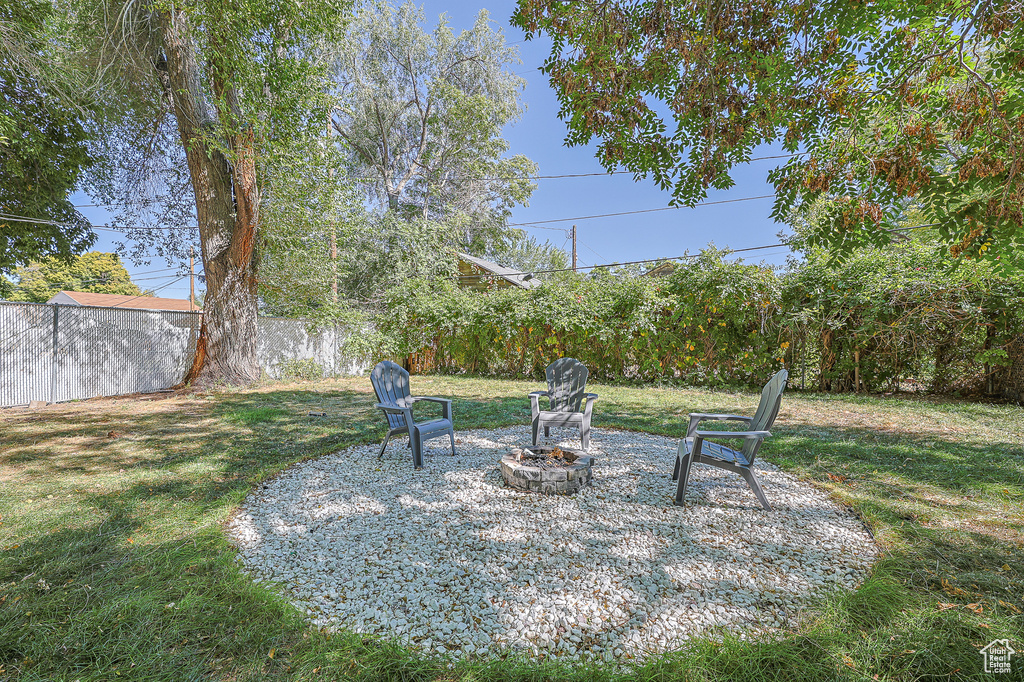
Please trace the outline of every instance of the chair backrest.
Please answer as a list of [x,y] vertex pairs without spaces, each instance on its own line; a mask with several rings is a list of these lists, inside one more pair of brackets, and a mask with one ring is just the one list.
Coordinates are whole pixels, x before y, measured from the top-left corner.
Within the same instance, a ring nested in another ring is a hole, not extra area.
[[[375,366],[370,375],[370,379],[379,403],[391,405],[400,404],[406,406],[406,399],[410,397],[410,390],[409,373],[394,362],[388,361],[382,361]],[[385,412],[390,429],[400,428],[406,426],[404,416]]]
[[574,358],[560,358],[546,368],[546,376],[550,401],[550,410],[560,412],[581,412],[581,405],[589,372],[584,364]]
[[[748,431],[758,431],[769,430],[773,424],[780,409],[782,395],[786,387],[788,378],[788,370],[782,369],[774,375],[772,379],[763,388],[759,405],[748,427]],[[748,462],[752,463],[760,445],[760,441],[745,441],[742,451]]]

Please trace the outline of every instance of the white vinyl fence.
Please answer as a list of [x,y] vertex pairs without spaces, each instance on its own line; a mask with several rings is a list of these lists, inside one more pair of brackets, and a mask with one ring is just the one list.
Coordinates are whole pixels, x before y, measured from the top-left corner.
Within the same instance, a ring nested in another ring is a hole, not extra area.
[[[55,402],[166,389],[180,382],[191,363],[203,313],[0,302],[0,407],[20,406],[36,400]],[[349,334],[339,327],[311,334],[303,320],[261,317],[259,321],[258,352],[262,369],[269,378],[279,378],[291,362],[314,362],[326,376],[361,373],[369,366],[360,358],[352,357],[345,351]]]

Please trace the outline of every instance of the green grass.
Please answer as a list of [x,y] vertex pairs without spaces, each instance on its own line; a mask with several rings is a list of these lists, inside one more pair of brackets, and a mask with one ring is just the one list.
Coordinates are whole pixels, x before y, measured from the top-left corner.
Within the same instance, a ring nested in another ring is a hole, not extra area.
[[[330,680],[501,681],[554,680],[919,680],[982,679],[980,647],[1005,636],[1024,652],[1024,453],[1021,442],[1024,408],[940,400],[788,393],[764,456],[850,505],[868,523],[886,552],[858,591],[825,599],[790,632],[771,641],[703,640],[630,671],[519,660],[458,662],[420,656],[391,641],[347,633],[318,632],[275,592],[254,584],[242,573],[221,527],[252,487],[297,461],[361,443],[380,442],[384,429],[365,378],[357,378],[202,395],[92,401],[0,414],[0,680]],[[688,411],[753,411],[756,395],[661,388],[591,386],[600,395],[594,424],[680,437]],[[459,430],[528,423],[528,383],[475,378],[413,377],[416,392],[450,396]],[[1015,672],[1024,670],[1024,657],[1016,657]]]

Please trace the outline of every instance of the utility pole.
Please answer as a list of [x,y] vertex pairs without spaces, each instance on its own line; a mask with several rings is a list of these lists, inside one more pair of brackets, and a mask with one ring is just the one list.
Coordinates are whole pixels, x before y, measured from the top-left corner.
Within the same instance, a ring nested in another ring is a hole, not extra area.
[[577,230],[576,225],[573,225],[571,234],[572,244],[572,269],[574,273],[577,272]]
[[189,297],[190,305],[190,311],[195,309],[194,279],[194,247],[190,246],[190,299]]
[[332,222],[331,233],[331,248],[332,270],[332,281],[331,285],[332,293],[332,301],[336,303],[338,299],[338,270],[337,259],[338,255],[337,248],[337,243],[336,224]]
[[[338,268],[337,259],[338,255],[337,248],[337,224],[332,220],[331,224],[330,247],[332,266],[332,280],[331,284],[332,296],[332,302],[337,303],[338,297]],[[331,114],[328,114],[327,123],[327,145],[326,154],[330,155],[330,147],[333,135],[333,128]],[[329,177],[329,181],[333,186],[334,176],[334,170],[332,166],[328,171]]]

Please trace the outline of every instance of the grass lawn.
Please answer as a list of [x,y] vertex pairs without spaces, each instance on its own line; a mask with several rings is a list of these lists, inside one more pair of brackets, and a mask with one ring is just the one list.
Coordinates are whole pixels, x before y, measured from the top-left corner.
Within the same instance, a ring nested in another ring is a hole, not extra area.
[[[870,526],[886,554],[860,590],[824,601],[786,636],[770,641],[705,641],[632,670],[570,667],[550,662],[500,661],[457,662],[422,657],[394,642],[352,634],[316,631],[289,603],[242,575],[222,527],[253,485],[299,460],[382,439],[384,428],[365,377],[300,384],[272,384],[248,391],[86,401],[0,415],[0,680],[224,679],[237,680],[650,680],[914,680],[985,679],[979,649],[994,639],[1009,638],[1017,651],[1012,678],[1024,678],[1024,411],[1021,407],[890,397],[789,394],[762,456],[850,504]],[[687,411],[753,412],[758,397],[752,394],[588,385],[600,395],[593,424],[681,437]],[[472,378],[413,377],[414,392],[453,397],[458,430],[529,423],[527,392],[537,384]],[[390,457],[406,456],[402,448],[388,448]],[[665,504],[675,491],[666,478]]]

